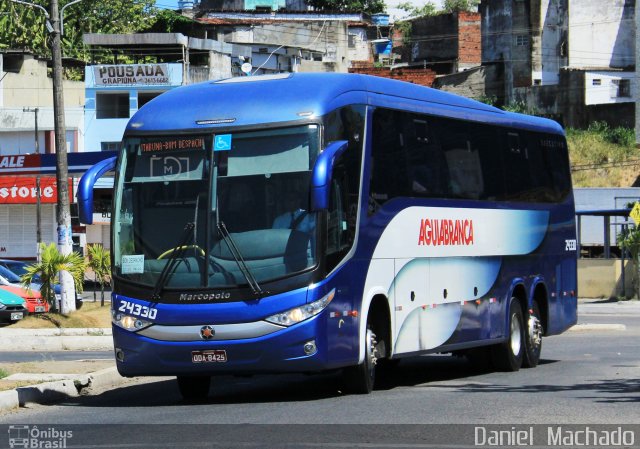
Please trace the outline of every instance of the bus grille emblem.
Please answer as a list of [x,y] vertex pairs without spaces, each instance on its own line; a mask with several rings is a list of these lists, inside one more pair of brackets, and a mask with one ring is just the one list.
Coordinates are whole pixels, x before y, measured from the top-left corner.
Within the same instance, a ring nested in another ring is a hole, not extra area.
[[215,334],[215,330],[211,326],[208,325],[204,326],[200,329],[200,334],[201,338],[205,340],[209,340],[213,338]]

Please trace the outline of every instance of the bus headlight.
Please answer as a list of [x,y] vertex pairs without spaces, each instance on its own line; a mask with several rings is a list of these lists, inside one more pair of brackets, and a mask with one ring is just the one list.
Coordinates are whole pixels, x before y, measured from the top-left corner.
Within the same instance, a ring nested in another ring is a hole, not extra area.
[[284,326],[290,326],[310,318],[318,314],[327,307],[335,295],[335,288],[326,295],[320,299],[311,303],[291,309],[287,311],[273,315],[265,319],[265,321]]
[[129,331],[135,332],[143,329],[150,326],[153,323],[138,318],[123,314],[112,311],[112,323],[119,327]]

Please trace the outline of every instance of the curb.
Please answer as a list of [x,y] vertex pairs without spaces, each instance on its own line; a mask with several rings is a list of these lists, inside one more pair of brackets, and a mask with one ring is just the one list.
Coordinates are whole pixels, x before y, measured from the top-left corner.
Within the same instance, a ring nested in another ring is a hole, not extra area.
[[567,330],[570,332],[576,332],[599,331],[626,331],[626,326],[622,324],[577,324]]
[[73,397],[77,397],[89,394],[92,388],[108,386],[114,386],[126,382],[127,378],[122,377],[117,371],[116,367],[110,367],[93,373],[85,374],[80,374],[72,379],[51,382],[47,382],[35,385],[15,388],[17,389],[0,392],[0,412],[14,410],[27,404],[45,404]]
[[61,329],[56,328],[52,329],[0,329],[0,347],[11,348],[15,351],[56,351],[73,350],[77,351],[110,350],[113,348],[112,333],[112,328],[67,328]]

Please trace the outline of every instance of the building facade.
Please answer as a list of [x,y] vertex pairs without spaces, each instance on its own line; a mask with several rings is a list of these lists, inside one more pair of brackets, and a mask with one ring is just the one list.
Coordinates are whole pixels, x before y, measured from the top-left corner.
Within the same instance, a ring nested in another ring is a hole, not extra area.
[[[5,51],[0,54],[0,258],[35,259],[37,252],[37,204],[36,177],[41,174],[41,158],[53,160],[55,151],[52,79],[47,76],[47,62],[22,51]],[[64,95],[67,151],[73,154],[84,151],[84,83],[64,80]],[[56,217],[57,188],[54,170],[40,177],[40,234],[42,243],[57,242]],[[80,243],[80,235],[74,232],[74,243]]]
[[634,77],[636,32],[634,19],[635,0],[609,0],[605,2],[593,0],[482,0],[479,9],[482,16],[482,42],[483,64],[501,65],[498,72],[503,73],[503,89],[498,102],[507,104],[522,100],[529,105],[530,110],[557,118],[566,126],[584,127],[594,120],[603,120],[614,126],[633,124],[635,81]]

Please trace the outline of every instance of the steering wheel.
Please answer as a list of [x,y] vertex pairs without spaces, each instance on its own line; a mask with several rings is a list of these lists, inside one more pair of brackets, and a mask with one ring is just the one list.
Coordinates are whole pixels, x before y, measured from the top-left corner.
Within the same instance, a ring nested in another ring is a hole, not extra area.
[[199,250],[200,255],[203,257],[205,256],[205,251],[197,245],[185,245],[183,246],[175,247],[168,250],[163,253],[157,257],[158,260],[163,259],[163,258],[172,254],[177,251],[182,250],[195,249]]

